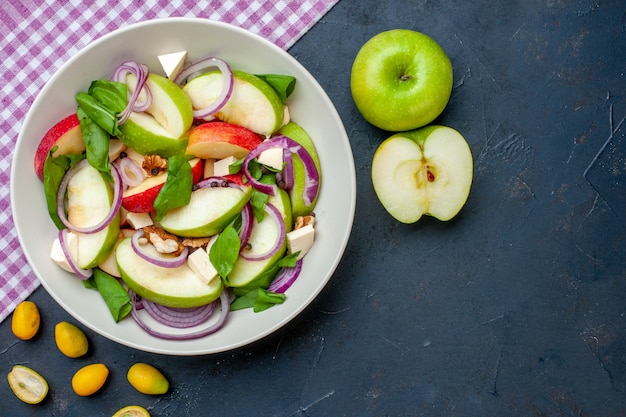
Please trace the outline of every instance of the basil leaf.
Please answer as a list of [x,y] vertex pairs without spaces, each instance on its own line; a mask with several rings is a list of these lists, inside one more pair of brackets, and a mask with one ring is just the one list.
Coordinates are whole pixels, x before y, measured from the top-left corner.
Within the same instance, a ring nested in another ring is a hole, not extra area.
[[90,165],[105,175],[109,181],[113,181],[110,169],[109,152],[110,136],[102,127],[97,124],[87,115],[82,107],[78,105],[77,114],[80,124],[81,132],[86,149],[86,155]]
[[283,268],[291,268],[295,267],[297,263],[297,259],[300,252],[301,251],[297,251],[297,252],[290,254],[287,255],[282,258],[278,261],[278,266],[282,267]]
[[221,232],[209,250],[209,257],[211,262],[221,277],[227,280],[228,275],[232,272],[234,265],[238,259],[241,241],[233,223],[231,223]]
[[228,166],[229,174],[235,174],[240,172],[242,168],[243,164],[244,158],[240,158],[242,159],[239,159]]
[[192,169],[186,157],[178,155],[179,156],[173,156],[168,159],[168,171],[166,180],[163,186],[159,192],[154,202],[154,206],[156,213],[155,220],[160,221],[169,210],[187,205],[190,201],[193,184]]
[[251,160],[250,160],[247,167],[248,171],[252,177],[258,180],[262,177],[263,173],[261,166],[256,160],[257,159],[253,159]]
[[286,298],[285,294],[271,292],[261,288],[256,288],[237,298],[231,303],[230,310],[233,311],[248,308],[253,308],[254,313],[266,310],[277,304],[282,304]]
[[280,261],[276,262],[256,277],[250,282],[246,286],[233,288],[233,293],[237,296],[241,296],[255,289],[260,288],[268,288],[270,284],[274,279],[281,268]]
[[76,97],[76,100],[79,106],[87,117],[100,127],[111,136],[120,136],[121,134],[118,127],[118,120],[115,112],[110,110],[92,96],[84,92],[79,92]]
[[252,207],[254,216],[257,221],[258,222],[262,221],[265,215],[265,206],[269,199],[269,195],[266,194],[255,189],[254,188],[250,199],[250,203]]
[[119,281],[112,276],[96,267],[93,276],[88,280],[84,282],[84,286],[88,288],[95,288],[100,293],[111,313],[115,322],[118,322],[130,313],[132,306],[129,294]]
[[257,74],[257,77],[261,78],[271,86],[277,93],[283,104],[285,104],[288,98],[291,94],[295,88],[296,84],[296,78],[292,76],[287,75],[271,74]]
[[[265,208],[270,196],[255,189],[254,188],[251,197],[250,202],[253,209],[253,213],[255,218],[258,222],[262,221],[265,216]],[[259,177],[259,182],[265,184],[269,184],[276,185],[276,178],[274,174],[267,174]]]
[[66,172],[79,161],[84,159],[85,155],[61,155],[57,157],[52,157],[53,152],[58,148],[55,145],[49,152],[44,163],[44,190],[48,211],[51,218],[56,227],[60,230],[66,227],[61,220],[57,213],[57,196],[60,185]]
[[87,93],[93,97],[107,109],[111,112],[115,114],[123,112],[128,104],[127,94],[127,88],[126,84],[118,82],[106,80],[96,80],[91,83]]

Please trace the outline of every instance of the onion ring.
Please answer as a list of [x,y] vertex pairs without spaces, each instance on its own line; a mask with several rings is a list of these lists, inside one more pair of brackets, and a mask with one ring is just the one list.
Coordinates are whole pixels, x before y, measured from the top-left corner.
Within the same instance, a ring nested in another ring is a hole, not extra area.
[[[230,297],[226,289],[221,292],[219,299],[221,303],[221,312],[216,322],[204,329],[184,334],[180,334],[164,333],[152,328],[143,321],[139,315],[138,311],[137,302],[132,301],[131,315],[138,325],[141,328],[149,334],[155,337],[168,340],[188,340],[200,338],[214,333],[223,327],[230,313]],[[134,293],[130,292],[131,296],[131,300],[135,300]]]
[[286,231],[286,227],[282,215],[275,206],[268,202],[265,206],[265,211],[273,221],[274,220],[278,228],[278,232],[276,240],[270,249],[261,254],[252,255],[243,250],[240,254],[242,258],[252,261],[264,260],[269,258],[276,254],[281,247],[285,239]]
[[305,173],[305,186],[303,196],[303,200],[306,206],[311,206],[319,191],[319,172],[311,155],[302,145],[287,136],[279,135],[263,142],[249,153],[244,159],[242,168],[244,175],[250,184],[256,189],[264,193],[271,195],[275,195],[274,185],[264,184],[253,177],[248,168],[249,162],[257,157],[264,151],[271,148],[281,147],[298,156],[302,161]]
[[70,267],[74,272],[80,279],[85,280],[89,278],[93,275],[93,269],[83,269],[79,267],[76,261],[72,258],[67,238],[68,229],[66,228],[59,230],[58,235],[60,245],[67,261]]
[[143,308],[157,321],[162,324],[175,328],[190,328],[202,324],[213,314],[215,307],[215,302],[210,303],[203,306],[192,308],[174,308],[165,306],[143,298],[142,303]]
[[301,273],[303,260],[299,259],[294,267],[282,268],[275,278],[270,284],[267,291],[278,293],[284,293],[295,281]]
[[232,94],[234,86],[234,76],[229,64],[219,58],[210,56],[201,59],[184,69],[173,81],[179,85],[185,83],[188,77],[212,67],[217,67],[222,75],[222,89],[219,96],[207,107],[193,111],[193,114],[196,119],[203,119],[212,116],[222,108],[228,101]]
[[173,268],[181,266],[187,261],[189,250],[187,246],[185,246],[182,252],[177,256],[170,257],[165,255],[153,255],[144,250],[139,242],[140,238],[145,236],[144,229],[137,229],[133,234],[131,238],[131,245],[134,251],[140,258],[157,266],[167,268]]
[[[127,84],[127,75],[132,74],[137,78],[137,83],[133,92],[128,94],[128,102],[126,107],[123,112],[118,115],[118,124],[123,124],[133,111],[138,112],[143,112],[150,108],[152,101],[152,95],[150,90],[146,84],[149,74],[149,68],[144,64],[140,64],[133,61],[125,61],[114,70],[111,80]],[[145,92],[145,101],[140,103],[136,103],[142,90]]]

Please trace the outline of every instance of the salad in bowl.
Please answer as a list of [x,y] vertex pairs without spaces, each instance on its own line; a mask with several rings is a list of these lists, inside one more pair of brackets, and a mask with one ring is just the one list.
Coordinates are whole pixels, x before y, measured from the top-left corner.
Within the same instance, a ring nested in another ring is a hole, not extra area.
[[[137,24],[99,39],[68,62],[41,91],[26,119],[16,147],[11,184],[13,216],[25,254],[45,288],[70,314],[100,334],[132,347],[152,352],[184,355],[220,352],[251,343],[283,326],[309,304],[328,282],[344,252],[352,225],[355,202],[354,166],[348,139],[334,107],[317,82],[295,59],[269,42],[234,26],[200,19],[173,18]],[[19,192],[23,186],[36,190],[31,196]]]

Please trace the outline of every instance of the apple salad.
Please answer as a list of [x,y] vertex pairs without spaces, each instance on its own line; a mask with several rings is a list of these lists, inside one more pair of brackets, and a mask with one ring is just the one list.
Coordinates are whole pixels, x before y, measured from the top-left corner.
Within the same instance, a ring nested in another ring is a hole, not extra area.
[[285,292],[301,273],[303,259],[313,244],[315,232],[314,210],[319,193],[321,176],[319,159],[312,139],[302,127],[290,119],[288,100],[296,85],[295,77],[277,74],[254,74],[234,69],[218,57],[207,57],[186,66],[186,52],[158,56],[166,76],[151,72],[146,65],[129,60],[115,68],[110,79],[93,80],[87,91],[76,94],[77,110],[54,125],[42,138],[33,161],[36,173],[43,182],[48,211],[59,232],[52,245],[50,256],[59,266],[83,280],[85,287],[98,290],[116,322],[130,315],[152,336],[176,340],[202,337],[221,329],[230,311],[247,308],[259,312],[285,301]]

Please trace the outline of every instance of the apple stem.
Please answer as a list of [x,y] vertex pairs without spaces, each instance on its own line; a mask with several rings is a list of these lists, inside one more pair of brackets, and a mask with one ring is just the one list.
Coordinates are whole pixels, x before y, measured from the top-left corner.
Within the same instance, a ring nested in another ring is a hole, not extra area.
[[409,74],[405,74],[400,77],[400,81],[408,81],[412,79],[413,77],[413,76]]

